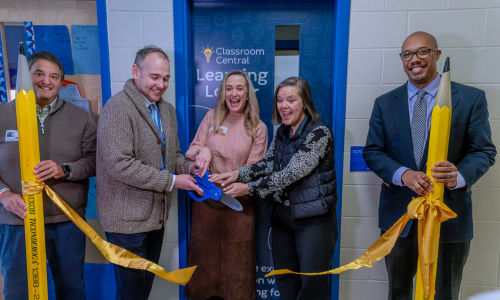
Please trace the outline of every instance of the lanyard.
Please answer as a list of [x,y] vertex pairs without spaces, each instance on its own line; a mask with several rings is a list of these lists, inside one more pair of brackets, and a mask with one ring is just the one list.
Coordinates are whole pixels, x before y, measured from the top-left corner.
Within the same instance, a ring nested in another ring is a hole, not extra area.
[[156,110],[158,123],[161,135],[162,135],[162,154],[163,158],[164,166],[166,166],[166,156],[165,141],[165,137],[163,131],[162,125],[161,118],[159,110],[159,107],[156,103]]

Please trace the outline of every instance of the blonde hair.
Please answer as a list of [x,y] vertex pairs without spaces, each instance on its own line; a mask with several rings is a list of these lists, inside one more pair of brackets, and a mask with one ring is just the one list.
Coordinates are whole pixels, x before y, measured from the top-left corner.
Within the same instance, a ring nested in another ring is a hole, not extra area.
[[257,127],[260,121],[259,116],[259,109],[258,102],[253,85],[249,77],[245,72],[238,70],[227,73],[224,77],[219,87],[217,94],[217,107],[215,108],[214,119],[214,131],[222,135],[223,131],[220,127],[222,123],[229,113],[229,109],[226,104],[225,93],[227,79],[232,75],[238,75],[243,77],[246,81],[247,95],[247,99],[244,110],[244,114],[245,118],[244,123],[248,136],[257,137]]

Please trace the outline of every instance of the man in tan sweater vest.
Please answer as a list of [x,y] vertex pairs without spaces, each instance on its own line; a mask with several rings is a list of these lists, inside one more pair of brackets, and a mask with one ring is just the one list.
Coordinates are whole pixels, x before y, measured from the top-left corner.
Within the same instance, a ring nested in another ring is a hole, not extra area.
[[[203,192],[188,173],[194,169],[194,164],[183,156],[179,146],[175,108],[162,98],[169,84],[170,68],[168,57],[161,49],[153,46],[148,46],[138,51],[132,69],[133,79],[129,79],[122,90],[107,101],[99,120],[97,138],[97,207],[99,218],[108,241],[153,262],[158,263],[160,255],[165,225],[167,220],[171,203],[171,192],[173,188]],[[115,265],[115,277],[117,288],[117,299],[130,299],[137,300],[148,299],[154,279],[154,274],[141,270],[130,269]],[[167,169],[160,172],[160,168]]]

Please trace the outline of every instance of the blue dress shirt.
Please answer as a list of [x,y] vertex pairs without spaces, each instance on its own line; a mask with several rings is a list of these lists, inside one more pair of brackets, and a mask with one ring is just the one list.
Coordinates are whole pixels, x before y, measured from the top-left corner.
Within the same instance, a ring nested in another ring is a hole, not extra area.
[[[429,84],[423,88],[426,92],[424,99],[427,103],[427,116],[426,129],[425,140],[426,142],[430,131],[430,127],[432,118],[432,111],[434,107],[436,97],[440,82],[441,76],[439,73],[438,76]],[[407,87],[408,93],[408,103],[409,111],[410,123],[411,125],[413,114],[413,109],[416,101],[418,97],[417,95],[420,89],[416,87],[408,81]],[[392,184],[400,186],[405,186],[402,182],[402,176],[405,171],[410,168],[405,167],[401,167],[393,174]],[[456,189],[461,188],[466,186],[465,180],[461,174],[457,171],[458,174],[457,179],[457,185],[453,188],[449,189]],[[423,155],[425,148],[421,150]]]

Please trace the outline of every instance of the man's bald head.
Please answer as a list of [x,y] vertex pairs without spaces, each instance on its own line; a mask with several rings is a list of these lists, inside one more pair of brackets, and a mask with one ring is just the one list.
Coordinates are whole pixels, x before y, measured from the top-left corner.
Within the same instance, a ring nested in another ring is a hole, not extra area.
[[410,39],[417,37],[423,38],[427,40],[427,43],[431,49],[436,49],[438,48],[438,44],[436,38],[432,35],[426,32],[420,31],[418,31],[411,34],[407,37],[403,43],[402,48],[403,51],[405,48],[405,43]]
[[409,82],[418,88],[421,89],[425,87],[437,77],[437,62],[441,54],[435,37],[428,33],[420,31],[413,33],[404,40],[402,47],[401,52],[401,57],[404,70],[408,77]]

